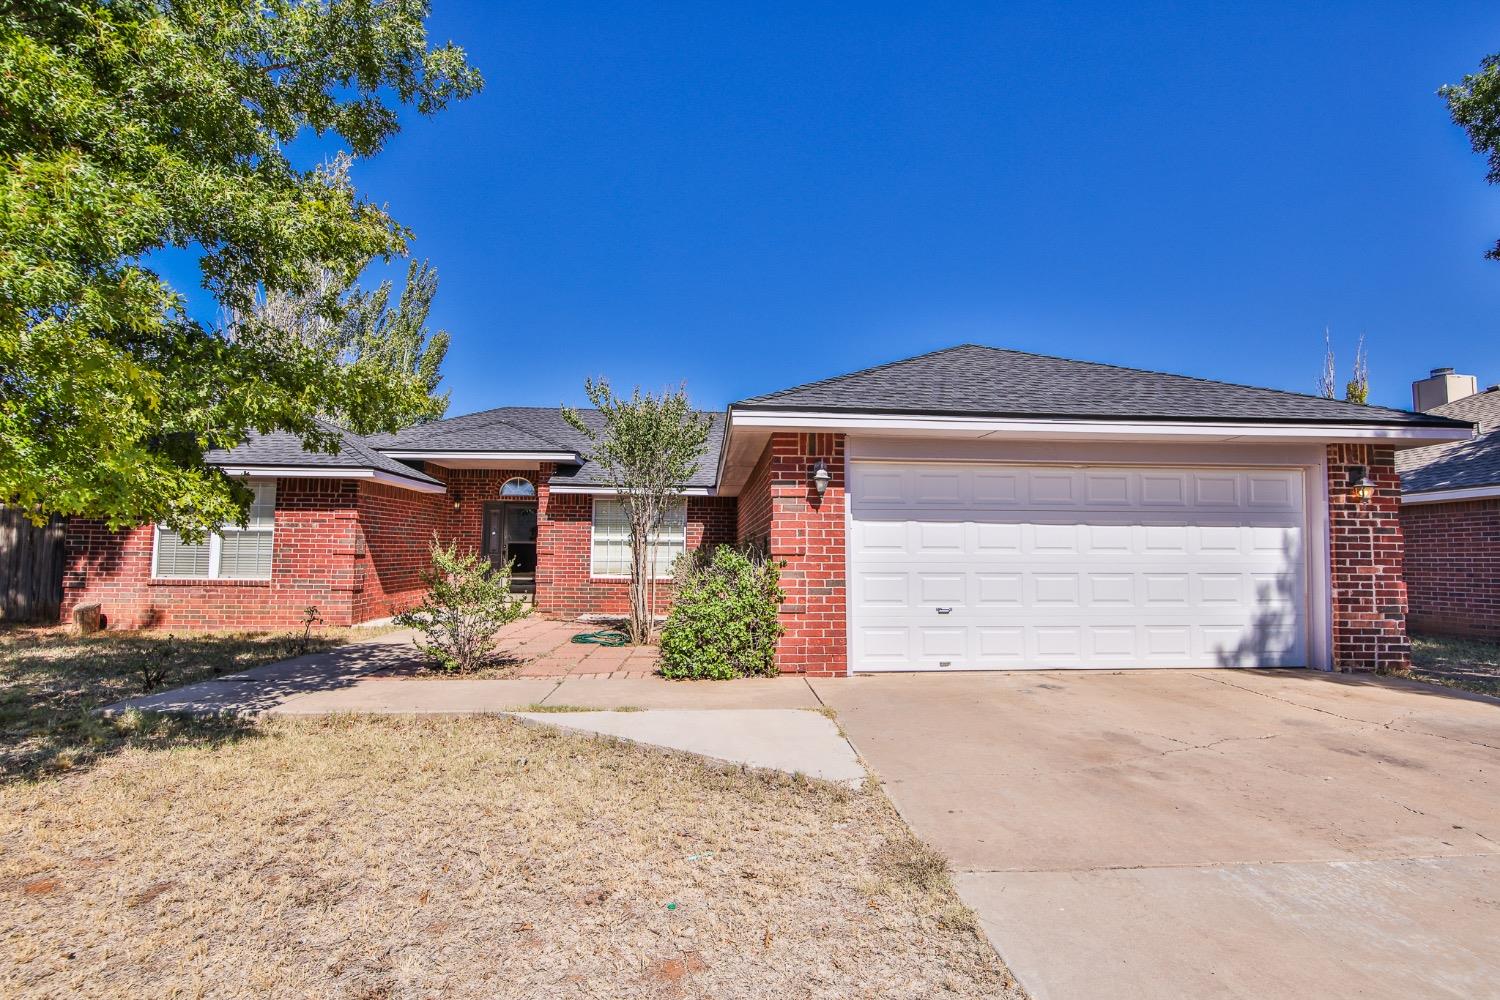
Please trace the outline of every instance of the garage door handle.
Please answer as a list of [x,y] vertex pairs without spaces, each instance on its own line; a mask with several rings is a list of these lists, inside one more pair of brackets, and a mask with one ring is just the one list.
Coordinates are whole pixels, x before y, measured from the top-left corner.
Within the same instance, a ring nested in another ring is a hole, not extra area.
[[950,607],[940,607],[936,609],[938,614],[943,615],[950,614],[954,610]]

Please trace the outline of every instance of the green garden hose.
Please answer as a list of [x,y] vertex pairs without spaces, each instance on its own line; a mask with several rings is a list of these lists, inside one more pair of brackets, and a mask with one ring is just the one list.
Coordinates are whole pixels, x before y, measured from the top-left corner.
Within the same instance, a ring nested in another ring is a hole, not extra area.
[[571,641],[578,644],[594,644],[607,647],[621,647],[629,644],[629,638],[626,634],[616,630],[601,630],[601,631],[581,633],[574,635]]

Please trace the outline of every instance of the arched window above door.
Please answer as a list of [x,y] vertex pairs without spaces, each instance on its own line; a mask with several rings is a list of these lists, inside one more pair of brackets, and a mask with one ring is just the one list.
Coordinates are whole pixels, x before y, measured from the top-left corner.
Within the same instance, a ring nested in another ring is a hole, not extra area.
[[536,488],[532,482],[522,477],[515,477],[505,482],[501,489],[501,497],[536,497]]

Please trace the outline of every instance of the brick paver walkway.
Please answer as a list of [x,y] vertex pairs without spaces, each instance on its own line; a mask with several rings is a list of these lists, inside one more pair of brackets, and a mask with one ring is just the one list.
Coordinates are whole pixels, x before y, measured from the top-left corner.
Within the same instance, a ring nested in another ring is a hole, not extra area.
[[609,647],[571,642],[578,633],[603,630],[608,627],[575,621],[555,621],[533,615],[505,627],[496,642],[499,651],[525,661],[520,671],[522,677],[604,676],[622,678],[653,676],[657,668],[658,650],[656,646],[635,646]]

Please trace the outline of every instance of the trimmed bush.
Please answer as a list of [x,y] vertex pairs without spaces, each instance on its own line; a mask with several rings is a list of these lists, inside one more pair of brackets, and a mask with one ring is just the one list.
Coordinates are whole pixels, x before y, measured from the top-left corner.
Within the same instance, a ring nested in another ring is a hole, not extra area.
[[673,606],[660,635],[660,670],[666,677],[719,679],[776,674],[775,645],[783,630],[778,618],[779,606],[785,596],[779,585],[779,564],[730,546],[718,546],[705,561],[697,558],[681,566]]
[[464,673],[483,665],[492,655],[495,636],[503,626],[528,614],[531,607],[510,591],[510,567],[494,568],[485,557],[473,552],[460,553],[456,543],[446,548],[433,540],[431,551],[432,567],[422,576],[429,589],[421,604],[394,617],[396,624],[418,630],[426,639],[415,644],[449,671]]

